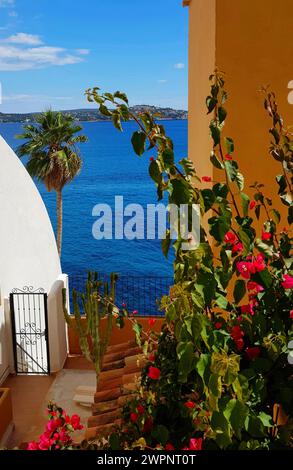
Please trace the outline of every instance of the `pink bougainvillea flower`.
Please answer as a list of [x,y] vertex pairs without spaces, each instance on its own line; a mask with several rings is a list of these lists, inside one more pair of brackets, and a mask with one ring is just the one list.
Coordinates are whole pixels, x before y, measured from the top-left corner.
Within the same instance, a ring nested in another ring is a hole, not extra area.
[[249,281],[247,284],[247,287],[248,291],[255,291],[257,293],[264,291],[264,288],[259,284],[253,281]]
[[46,451],[50,449],[51,445],[53,445],[55,441],[53,440],[55,439],[50,439],[50,437],[45,433],[41,435],[39,439],[39,449],[43,451]]
[[134,315],[138,315],[139,311],[138,313],[138,310],[133,310],[132,313]]
[[153,160],[154,162],[154,157],[152,155],[149,160],[152,162]]
[[250,279],[250,274],[251,276],[253,266],[251,262],[245,261],[240,261],[236,263],[236,267],[238,271],[244,279]]
[[79,430],[83,429],[83,425],[81,425],[80,421],[80,417],[78,415],[74,414],[73,416],[72,414],[71,420],[71,424],[74,430]]
[[260,272],[267,268],[265,263],[264,256],[264,255],[260,253],[260,254],[257,255],[253,262],[253,267],[255,271],[253,272]]
[[204,176],[201,178],[202,182],[211,182],[212,180],[213,179],[209,176]]
[[37,442],[33,441],[29,443],[28,442],[27,450],[39,450],[39,446]]
[[155,354],[150,354],[148,358],[150,360],[148,361],[154,362],[155,360]]
[[143,406],[139,404],[137,407],[137,410],[139,415],[143,415],[145,413],[145,409],[144,406]]
[[259,357],[261,351],[259,347],[248,347],[245,349],[245,353],[250,360],[257,359],[255,358]]
[[239,243],[234,244],[232,248],[232,253],[234,254],[238,253],[242,253],[244,248],[242,242],[237,242]]
[[269,232],[267,232],[263,231],[262,234],[262,241],[267,241],[271,240],[272,236],[273,235]]
[[126,308],[126,303],[124,301],[122,304],[122,308]]
[[286,275],[283,275],[283,282],[281,284],[284,289],[289,289],[293,288],[293,277],[288,274],[284,274]]
[[220,322],[216,322],[215,325],[216,330],[217,329],[221,329],[222,325],[222,323]]
[[226,159],[224,160],[232,161],[230,160],[234,160],[233,159],[232,155],[228,154],[226,154],[224,158]]
[[232,326],[230,334],[233,340],[235,341],[240,339],[244,336],[244,332],[243,331],[239,325]]
[[194,402],[190,400],[189,400],[185,402],[184,405],[186,408],[190,408],[192,409],[196,407],[194,406],[196,406]]
[[189,444],[189,450],[202,450],[202,445],[203,439],[201,438],[191,438]]
[[148,377],[154,380],[158,380],[160,378],[161,372],[157,367],[150,366],[149,368]]
[[248,303],[250,304],[243,305],[240,307],[241,311],[242,314],[247,313],[251,315],[254,315],[255,314],[254,309],[254,305],[252,303]]
[[233,232],[229,231],[225,234],[224,241],[227,243],[233,244],[238,240],[236,236]]
[[155,322],[156,324],[156,319],[152,318],[151,317],[148,321],[148,323],[150,327],[154,326]]
[[250,210],[254,209],[254,208],[256,205],[256,201],[252,200],[251,202],[250,200],[249,208]]
[[164,449],[168,451],[172,451],[176,449],[175,448],[171,443],[168,443],[166,444]]
[[290,313],[290,319],[293,319],[293,310],[291,310]]

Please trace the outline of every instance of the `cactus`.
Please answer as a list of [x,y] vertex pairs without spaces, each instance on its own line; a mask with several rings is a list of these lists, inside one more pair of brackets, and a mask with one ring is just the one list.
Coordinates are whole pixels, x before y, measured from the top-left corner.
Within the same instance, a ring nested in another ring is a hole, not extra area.
[[[73,305],[73,315],[69,315],[66,306],[66,289],[63,289],[63,309],[65,320],[70,327],[74,328],[79,337],[79,342],[82,353],[87,360],[93,363],[98,384],[103,358],[110,340],[113,324],[113,317],[118,310],[115,306],[115,295],[117,275],[113,273],[110,276],[110,290],[108,283],[98,279],[98,274],[89,272],[85,287],[85,293],[79,293],[74,289],[72,293]],[[106,323],[106,327],[104,335],[102,335],[101,328],[101,319],[105,318]]]

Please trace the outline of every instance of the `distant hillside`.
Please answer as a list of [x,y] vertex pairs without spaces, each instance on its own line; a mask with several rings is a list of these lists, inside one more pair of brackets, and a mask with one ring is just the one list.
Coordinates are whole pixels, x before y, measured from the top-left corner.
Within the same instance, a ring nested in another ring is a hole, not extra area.
[[[156,114],[158,115],[157,119],[169,119],[178,120],[187,119],[188,115],[187,111],[181,110],[177,110],[170,108],[163,108],[154,106],[144,105],[136,105],[130,108],[130,109],[136,113],[142,112],[145,110],[149,110],[152,114]],[[61,112],[67,113],[71,115],[78,121],[106,121],[110,120],[110,118],[101,114],[98,110],[94,109],[78,109],[74,110],[66,110]],[[0,122],[33,122],[35,118],[39,113],[16,114],[17,113],[0,113]]]

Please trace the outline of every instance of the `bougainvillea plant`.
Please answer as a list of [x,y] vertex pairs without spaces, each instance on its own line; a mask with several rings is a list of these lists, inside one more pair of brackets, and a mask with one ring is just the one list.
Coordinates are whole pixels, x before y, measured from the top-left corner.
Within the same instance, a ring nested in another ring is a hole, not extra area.
[[[292,445],[293,413],[293,371],[288,359],[289,343],[293,338],[292,322],[293,312],[293,276],[291,223],[293,218],[292,189],[293,185],[292,168],[293,139],[279,114],[274,94],[265,91],[265,107],[272,121],[270,154],[280,165],[280,174],[276,176],[277,187],[280,203],[274,208],[271,194],[273,183],[266,195],[264,186],[257,182],[250,185],[249,196],[244,190],[244,178],[238,167],[233,140],[224,135],[224,125],[228,115],[224,105],[227,99],[222,73],[217,72],[210,77],[211,91],[206,102],[208,112],[211,116],[210,131],[213,144],[210,160],[216,170],[216,181],[209,175],[197,175],[192,163],[186,157],[177,163],[171,139],[166,135],[164,127],[147,112],[136,115],[130,111],[125,93],[101,93],[97,87],[86,92],[89,100],[98,103],[100,112],[111,117],[116,128],[122,130],[122,121],[134,120],[139,128],[132,136],[132,145],[137,155],[141,156],[150,149],[157,155],[150,158],[149,173],[156,186],[159,201],[166,194],[171,204],[199,204],[202,218],[200,245],[195,250],[183,251],[181,238],[172,243],[168,232],[161,245],[166,256],[172,244],[175,251],[174,282],[169,295],[161,299],[166,321],[160,334],[145,335],[137,322],[135,330],[149,361],[143,373],[140,395],[126,406],[124,412],[124,424],[120,433],[112,434],[110,441],[112,447],[189,448],[193,446],[206,449],[247,449],[272,448]],[[127,308],[121,308],[121,316],[128,315]],[[280,413],[285,416],[282,424],[276,415]]]
[[76,448],[73,439],[73,432],[84,429],[80,422],[80,417],[77,415],[68,416],[63,409],[59,407],[53,402],[49,402],[47,408],[48,421],[44,433],[39,437],[38,441],[33,441],[28,444],[27,450],[40,450],[44,451],[53,450],[65,450],[63,449],[71,450]]

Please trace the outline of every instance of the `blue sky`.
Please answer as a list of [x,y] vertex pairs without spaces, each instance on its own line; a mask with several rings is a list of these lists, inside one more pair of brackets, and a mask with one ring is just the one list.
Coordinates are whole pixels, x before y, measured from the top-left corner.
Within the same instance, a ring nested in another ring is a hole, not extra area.
[[54,109],[69,109],[89,106],[83,95],[84,89],[96,85],[108,91],[123,90],[129,95],[131,104],[150,104],[187,109],[187,67],[188,9],[182,7],[182,0],[0,0],[0,77],[3,97],[0,112],[19,112],[40,111],[50,106]]

